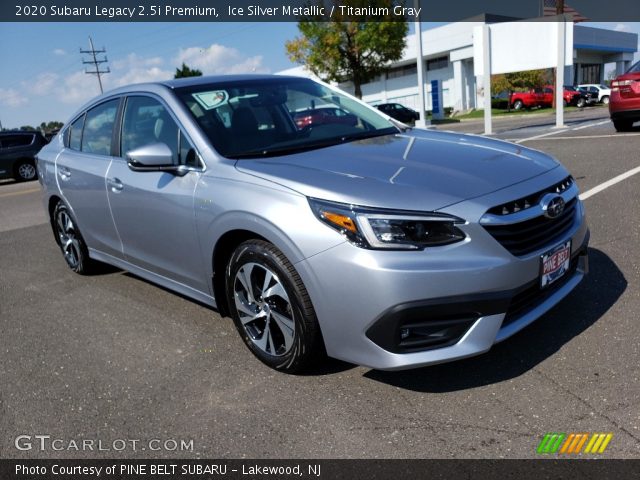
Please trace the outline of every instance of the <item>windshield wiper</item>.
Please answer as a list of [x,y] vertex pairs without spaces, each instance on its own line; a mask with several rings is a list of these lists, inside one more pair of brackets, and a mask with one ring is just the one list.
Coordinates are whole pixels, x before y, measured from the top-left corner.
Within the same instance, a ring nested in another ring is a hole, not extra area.
[[392,128],[370,132],[361,132],[354,134],[328,138],[317,142],[275,147],[270,147],[232,154],[226,155],[230,158],[238,159],[249,158],[262,158],[297,153],[337,145],[354,141],[399,133],[393,126]]

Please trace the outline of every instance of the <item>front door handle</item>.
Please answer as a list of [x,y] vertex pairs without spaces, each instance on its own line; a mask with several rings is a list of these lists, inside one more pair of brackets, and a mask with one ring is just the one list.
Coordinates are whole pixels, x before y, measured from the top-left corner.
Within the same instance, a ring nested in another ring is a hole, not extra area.
[[58,174],[63,181],[69,180],[70,176],[71,176],[71,172],[69,168],[63,166],[59,166],[58,169]]
[[117,178],[109,178],[108,180],[107,178],[107,183],[111,189],[113,193],[118,193],[123,190],[124,186],[122,182]]

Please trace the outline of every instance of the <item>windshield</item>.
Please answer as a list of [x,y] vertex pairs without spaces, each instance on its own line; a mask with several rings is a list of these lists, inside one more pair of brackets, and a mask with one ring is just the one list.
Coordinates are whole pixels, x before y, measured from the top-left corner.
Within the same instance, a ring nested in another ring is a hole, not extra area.
[[398,133],[398,128],[388,120],[359,102],[325,86],[308,79],[301,78],[273,77],[184,87],[176,89],[176,94],[187,107],[216,150],[222,155],[232,158],[253,158],[288,154],[364,138]]

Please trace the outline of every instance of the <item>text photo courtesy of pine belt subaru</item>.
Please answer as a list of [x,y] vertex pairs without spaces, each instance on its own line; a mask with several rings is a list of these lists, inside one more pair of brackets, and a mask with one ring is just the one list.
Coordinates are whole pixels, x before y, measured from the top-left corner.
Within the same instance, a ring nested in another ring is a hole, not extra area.
[[[401,369],[439,363],[481,354],[530,324],[571,292],[587,273],[588,228],[575,180],[558,161],[539,151],[484,137],[409,128],[335,88],[305,78],[251,75],[195,78],[128,86],[107,93],[85,105],[38,155],[38,168],[54,235],[71,270],[88,274],[95,261],[106,262],[206,304],[231,317],[247,346],[263,363],[284,372],[300,372],[325,355],[376,369]],[[315,110],[337,112],[349,121],[330,121]]]

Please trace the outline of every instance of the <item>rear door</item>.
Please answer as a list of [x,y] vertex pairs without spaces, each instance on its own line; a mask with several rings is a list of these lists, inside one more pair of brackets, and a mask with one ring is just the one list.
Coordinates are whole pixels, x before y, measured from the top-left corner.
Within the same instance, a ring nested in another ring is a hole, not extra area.
[[[198,290],[208,292],[208,286],[205,280],[205,270],[196,234],[195,219],[194,192],[203,170],[199,156],[192,144],[162,101],[154,96],[136,95],[127,97],[123,112],[120,139],[119,157],[115,158],[107,179],[109,200],[117,228],[122,240],[125,259],[138,266]],[[165,143],[173,153],[173,164],[184,164],[191,170],[182,177],[169,172],[133,171],[127,165],[126,152],[158,142]]]
[[120,98],[115,98],[104,102],[90,109],[75,120],[66,132],[65,141],[66,146],[56,160],[56,179],[61,193],[67,204],[72,210],[80,230],[88,246],[101,252],[121,258],[122,254],[121,244],[110,212],[106,190],[105,179],[112,162],[111,153],[115,122],[119,108]]

